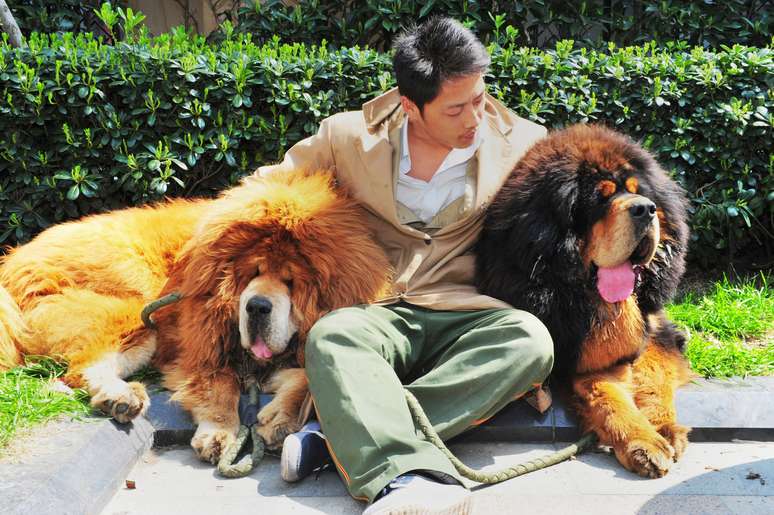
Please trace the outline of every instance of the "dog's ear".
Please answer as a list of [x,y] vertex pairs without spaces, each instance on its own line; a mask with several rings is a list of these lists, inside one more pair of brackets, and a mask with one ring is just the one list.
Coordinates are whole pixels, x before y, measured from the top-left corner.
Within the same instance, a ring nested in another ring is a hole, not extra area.
[[235,259],[255,246],[257,241],[266,236],[266,230],[258,224],[243,222],[234,222],[229,224],[212,224],[203,228],[187,243],[171,274],[178,292],[184,296],[217,296],[228,298],[238,294],[238,278],[235,273]]
[[589,321],[592,315],[590,305],[585,297],[585,283],[587,274],[582,261],[580,245],[581,240],[574,229],[576,207],[579,200],[579,191],[572,173],[547,167],[534,170],[515,170],[498,194],[487,213],[481,238],[476,247],[476,281],[480,291],[533,314],[545,324],[551,333],[557,353],[561,353],[563,359],[556,362],[557,369],[572,366],[581,341],[589,329]]
[[[388,287],[391,275],[391,267],[383,250],[374,240],[361,220],[366,216],[361,208],[350,204],[348,200],[342,198],[333,204],[309,225],[309,230],[321,236],[317,238],[318,246],[313,249],[315,255],[310,257],[321,277],[321,297],[327,300],[329,310],[372,301]],[[324,255],[328,255],[327,259],[317,261]]]
[[637,289],[638,302],[644,313],[658,312],[674,296],[679,282],[685,270],[685,261],[689,243],[689,230],[687,224],[687,198],[683,189],[674,181],[667,174],[650,155],[642,151],[643,155],[638,160],[646,171],[644,175],[647,179],[647,191],[642,192],[655,203],[659,220],[660,236],[655,255],[650,264],[642,271],[640,284]]
[[304,302],[309,311],[317,310],[316,318],[332,310],[375,300],[389,285],[390,265],[384,252],[374,241],[362,221],[365,213],[346,198],[339,198],[295,230],[296,237],[300,241],[299,249],[315,275],[315,288],[318,293]]
[[584,276],[584,271],[580,250],[580,239],[574,229],[576,208],[579,192],[574,175],[562,170],[542,169],[538,171],[517,168],[503,186],[489,209],[483,230],[487,237],[481,240],[492,248],[486,249],[478,248],[485,255],[505,254],[506,259],[492,260],[517,269],[520,275],[526,274],[533,281],[540,282],[548,275],[553,276],[559,274],[569,282]]

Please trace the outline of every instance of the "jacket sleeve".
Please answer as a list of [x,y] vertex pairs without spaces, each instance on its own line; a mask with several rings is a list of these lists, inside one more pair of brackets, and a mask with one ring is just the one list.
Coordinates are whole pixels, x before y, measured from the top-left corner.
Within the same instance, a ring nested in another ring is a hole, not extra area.
[[317,133],[298,142],[286,152],[283,160],[278,164],[261,166],[253,173],[258,177],[277,172],[285,172],[302,169],[333,169],[335,165],[331,141],[331,128],[333,124],[333,116],[322,120]]

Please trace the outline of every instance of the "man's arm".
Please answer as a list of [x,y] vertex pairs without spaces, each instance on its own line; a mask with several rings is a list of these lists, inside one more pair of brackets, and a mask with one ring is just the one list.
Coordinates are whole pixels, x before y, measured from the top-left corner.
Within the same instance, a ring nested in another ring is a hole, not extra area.
[[287,172],[302,169],[333,169],[335,165],[331,142],[332,116],[322,121],[317,133],[298,142],[286,152],[283,160],[279,164],[260,166],[253,175],[262,176],[277,172]]

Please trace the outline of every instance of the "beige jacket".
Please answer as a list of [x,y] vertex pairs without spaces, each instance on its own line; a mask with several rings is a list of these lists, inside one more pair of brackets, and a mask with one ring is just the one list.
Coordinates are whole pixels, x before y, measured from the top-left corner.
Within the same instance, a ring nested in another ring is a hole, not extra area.
[[546,134],[545,128],[515,115],[499,102],[487,94],[482,131],[482,143],[476,153],[474,198],[469,199],[464,210],[453,221],[434,231],[426,231],[401,224],[395,194],[400,147],[400,128],[404,115],[396,88],[363,105],[362,111],[340,113],[323,120],[317,134],[299,142],[290,149],[281,163],[258,168],[258,174],[302,168],[334,168],[339,182],[350,190],[368,211],[368,224],[385,250],[395,270],[393,292],[377,303],[388,304],[402,300],[415,305],[438,310],[471,310],[510,306],[503,302],[478,293],[473,285],[474,265],[472,247],[480,232],[486,207],[518,160],[531,145]]

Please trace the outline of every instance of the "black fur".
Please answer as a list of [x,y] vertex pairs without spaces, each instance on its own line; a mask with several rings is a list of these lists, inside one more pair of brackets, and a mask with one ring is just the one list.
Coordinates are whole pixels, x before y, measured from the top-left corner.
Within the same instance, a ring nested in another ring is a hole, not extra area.
[[[556,373],[573,372],[582,350],[582,345],[594,323],[600,323],[604,310],[599,309],[603,302],[595,287],[595,269],[584,265],[581,253],[582,244],[593,224],[605,215],[608,203],[616,197],[605,199],[595,189],[601,179],[624,181],[624,170],[604,170],[603,162],[628,162],[635,169],[625,172],[626,176],[634,175],[639,181],[639,193],[653,201],[664,214],[662,228],[672,238],[659,246],[655,258],[640,274],[635,290],[636,298],[645,320],[648,314],[657,313],[673,295],[683,272],[688,235],[684,192],[663,171],[649,153],[627,137],[599,126],[575,126],[553,133],[538,143],[520,160],[489,207],[480,239],[477,244],[476,282],[481,292],[534,314],[548,327],[554,341]],[[665,320],[660,331],[675,327]],[[672,333],[663,333],[671,341],[676,339]],[[609,159],[609,152],[624,158]]]

